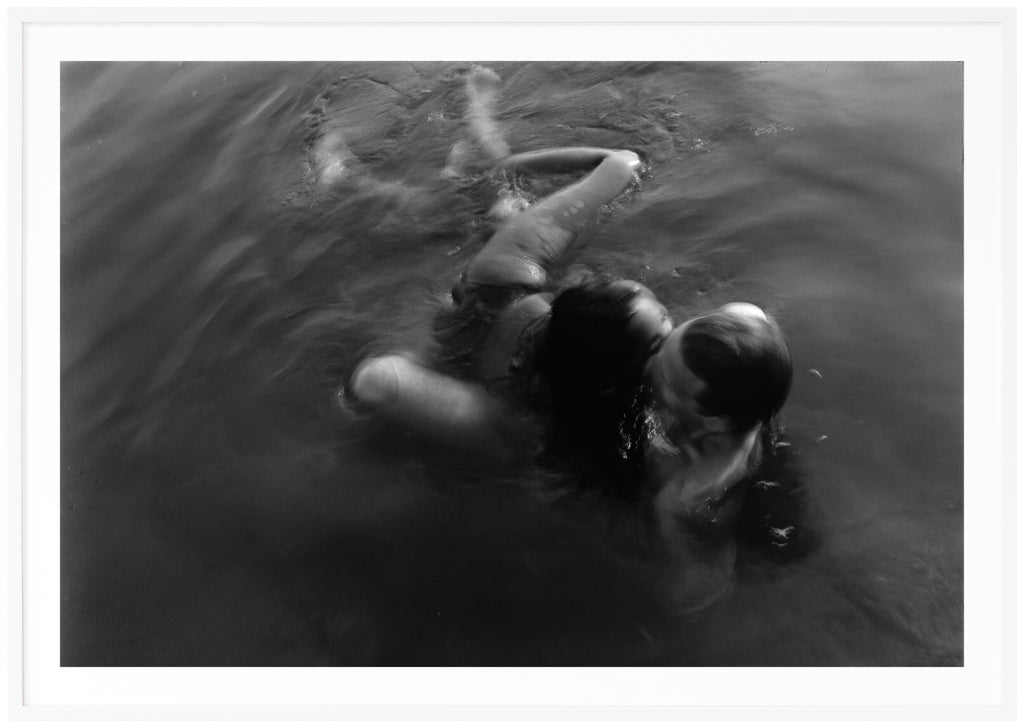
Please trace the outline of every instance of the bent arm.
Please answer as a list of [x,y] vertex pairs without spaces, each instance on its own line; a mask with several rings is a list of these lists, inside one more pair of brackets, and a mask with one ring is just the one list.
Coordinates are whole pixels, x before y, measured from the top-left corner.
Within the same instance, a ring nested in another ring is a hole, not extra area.
[[640,164],[639,157],[632,151],[591,148],[571,148],[544,150],[514,155],[498,165],[505,169],[531,169],[541,171],[570,171],[593,168],[583,179],[547,197],[503,225],[492,237],[467,268],[466,279],[477,284],[508,285],[538,288],[546,282],[549,267],[569,246],[580,232],[595,219],[601,207],[627,188]]
[[419,365],[400,355],[391,355],[363,361],[352,376],[350,392],[360,406],[379,416],[396,423],[434,442],[502,459],[511,458],[512,452],[502,433],[503,416],[498,405],[481,386],[469,384],[437,373]]
[[654,508],[659,539],[666,558],[666,596],[673,607],[682,615],[695,616],[728,596],[734,580],[736,553],[734,526],[742,499],[727,492],[718,502],[706,497],[703,503],[696,502],[695,493],[684,493],[698,483],[688,483],[684,473],[678,473],[655,498]]
[[565,147],[561,148],[550,148],[515,154],[498,161],[494,168],[495,171],[528,171],[558,173],[588,170],[592,169],[610,156],[624,152],[635,157],[636,155],[631,152],[594,147]]

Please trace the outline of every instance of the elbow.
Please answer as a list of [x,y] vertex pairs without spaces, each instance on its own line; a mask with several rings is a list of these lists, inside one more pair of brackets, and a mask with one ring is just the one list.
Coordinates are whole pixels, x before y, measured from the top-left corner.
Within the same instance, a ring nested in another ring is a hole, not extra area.
[[353,374],[349,388],[349,393],[359,406],[372,410],[378,410],[394,404],[398,400],[400,379],[397,366],[398,357],[394,356],[367,359],[361,363]]
[[607,184],[616,186],[615,194],[626,188],[642,170],[642,163],[638,154],[629,150],[617,150],[612,152],[605,158],[596,172]]
[[632,166],[638,166],[641,164],[641,160],[638,154],[634,151],[627,149],[616,150],[615,154]]
[[642,167],[642,162],[638,154],[630,150],[622,149],[624,150],[618,150],[614,153],[613,157],[618,163],[622,165],[631,173],[640,171]]

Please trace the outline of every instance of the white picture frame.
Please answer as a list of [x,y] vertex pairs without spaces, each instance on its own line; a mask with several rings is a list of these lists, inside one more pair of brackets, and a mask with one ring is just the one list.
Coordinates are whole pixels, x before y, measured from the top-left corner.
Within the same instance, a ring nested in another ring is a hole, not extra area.
[[[1005,398],[1015,391],[1015,124],[1015,14],[1009,10],[716,10],[572,8],[557,10],[415,9],[123,9],[12,10],[9,20],[9,305],[8,416],[9,711],[12,719],[193,720],[394,719],[622,720],[765,719],[998,719],[1012,716],[1015,704],[1015,416]],[[398,57],[429,60],[670,58],[684,60],[951,60],[965,63],[965,392],[966,412],[965,473],[999,487],[965,491],[965,665],[957,668],[770,669],[618,668],[563,669],[383,668],[194,669],[61,668],[59,657],[59,472],[45,441],[59,417],[59,281],[53,252],[59,243],[55,202],[59,193],[58,67],[61,60],[383,60]]]

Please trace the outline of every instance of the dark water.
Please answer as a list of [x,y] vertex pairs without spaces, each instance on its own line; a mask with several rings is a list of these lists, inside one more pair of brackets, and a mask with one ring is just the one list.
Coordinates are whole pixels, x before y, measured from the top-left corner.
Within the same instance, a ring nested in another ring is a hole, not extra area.
[[[959,64],[491,64],[504,80],[498,119],[513,150],[572,144],[628,147],[642,152],[652,169],[641,190],[617,204],[568,264],[646,281],[678,318],[734,299],[758,302],[779,317],[797,362],[786,422],[819,547],[791,562],[746,561],[730,603],[695,625],[667,614],[651,574],[616,557],[601,534],[543,503],[514,473],[496,473],[378,427],[345,419],[335,405],[334,392],[365,350],[421,344],[434,305],[482,241],[493,191],[483,182],[461,186],[437,177],[451,145],[465,136],[462,64],[71,64],[62,69],[62,583],[63,665],[570,665],[597,664],[764,665],[934,665],[963,663],[962,90]],[[322,186],[322,138],[345,138],[351,178]]]

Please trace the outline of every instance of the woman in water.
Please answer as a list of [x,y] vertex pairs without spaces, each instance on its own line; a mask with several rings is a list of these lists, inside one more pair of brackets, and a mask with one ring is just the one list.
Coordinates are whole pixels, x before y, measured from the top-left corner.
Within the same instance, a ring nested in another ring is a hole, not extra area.
[[[572,287],[552,299],[548,270],[577,237],[596,217],[599,209],[631,184],[641,162],[634,152],[593,148],[547,149],[510,156],[498,164],[501,171],[538,171],[561,172],[590,168],[590,174],[507,220],[468,265],[452,292],[453,306],[439,315],[435,325],[441,351],[434,366],[456,376],[446,375],[418,363],[412,354],[398,354],[370,359],[358,365],[346,393],[361,406],[431,436],[502,457],[512,457],[522,446],[513,435],[517,427],[507,410],[522,404],[535,411],[546,393],[557,400],[568,397],[592,409],[594,400],[623,393],[631,377],[636,385],[645,360],[671,328],[666,312],[650,291],[639,284],[626,281]],[[577,327],[596,327],[597,337],[578,336]],[[608,333],[609,318],[620,315],[619,331]],[[632,365],[617,360],[627,352]]]
[[495,167],[502,172],[589,172],[581,179],[504,222],[468,266],[453,291],[453,306],[439,316],[436,325],[441,353],[432,367],[410,354],[393,354],[362,361],[352,376],[345,396],[363,409],[437,441],[506,459],[541,455],[577,474],[584,489],[627,500],[644,510],[671,569],[673,596],[688,610],[698,610],[722,596],[730,586],[735,553],[733,530],[742,497],[739,486],[758,463],[789,390],[791,370],[788,348],[777,326],[760,308],[748,303],[732,303],[673,328],[665,309],[645,286],[632,281],[588,280],[555,293],[550,290],[550,268],[607,204],[631,184],[641,165],[634,151],[567,147],[506,156]]

